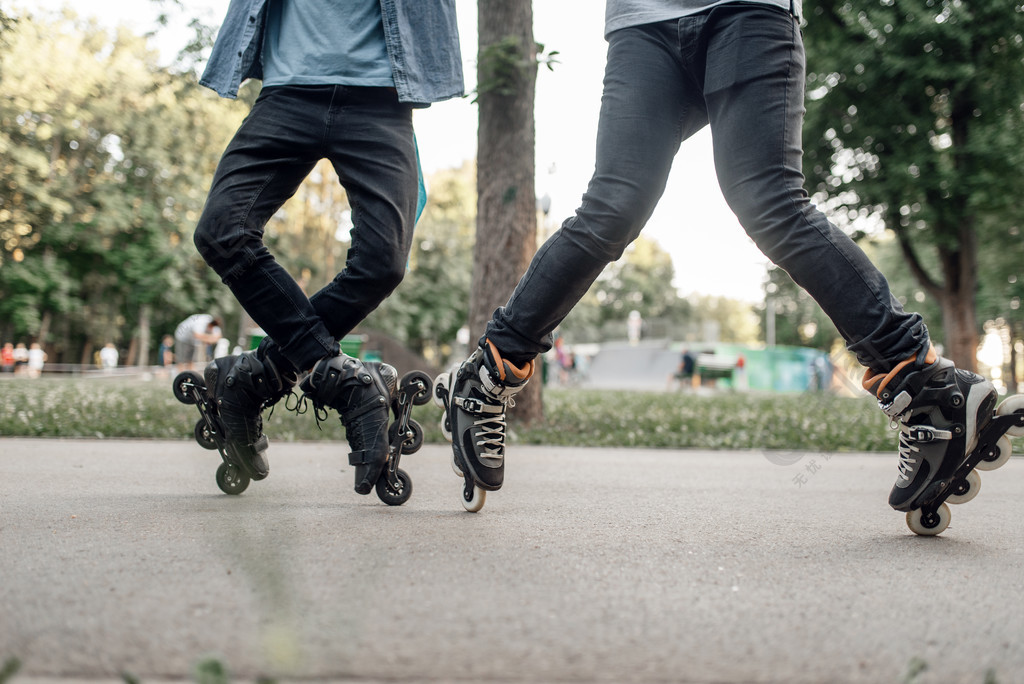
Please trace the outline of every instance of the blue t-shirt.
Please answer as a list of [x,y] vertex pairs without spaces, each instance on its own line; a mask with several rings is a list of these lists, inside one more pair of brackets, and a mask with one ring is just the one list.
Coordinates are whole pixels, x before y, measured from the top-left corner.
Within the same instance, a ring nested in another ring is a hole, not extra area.
[[270,0],[267,12],[262,55],[264,86],[293,85],[340,85],[394,87],[394,80],[385,42],[380,4],[378,0]]

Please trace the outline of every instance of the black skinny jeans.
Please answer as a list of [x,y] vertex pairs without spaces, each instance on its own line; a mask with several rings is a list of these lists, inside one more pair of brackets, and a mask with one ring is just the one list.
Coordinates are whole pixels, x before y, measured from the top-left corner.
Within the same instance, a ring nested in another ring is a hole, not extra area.
[[[397,287],[404,275],[411,247],[418,191],[417,168],[410,106],[399,103],[391,89],[338,86],[286,86],[265,88],[225,152],[217,168],[204,211],[195,232],[195,243],[206,262],[219,274],[245,310],[279,346],[282,354],[299,370],[310,369],[318,359],[337,352],[337,340],[352,330]],[[309,298],[263,244],[264,225],[296,190],[318,161],[325,157],[332,163],[348,195],[354,225],[345,269],[326,286]]]
[[506,305],[497,310],[485,334],[508,359],[519,363],[551,348],[551,333],[577,303],[609,262],[617,260],[645,225],[664,191],[671,164],[682,142],[710,122],[718,180],[728,203],[756,245],[814,298],[835,324],[862,365],[884,371],[928,344],[928,333],[919,314],[908,314],[891,294],[885,278],[859,248],[811,204],[803,187],[801,131],[804,111],[805,62],[802,40],[795,19],[785,11],[768,6],[726,5],[696,16],[615,31],[610,36],[597,141],[596,169],[580,207],[540,249]]

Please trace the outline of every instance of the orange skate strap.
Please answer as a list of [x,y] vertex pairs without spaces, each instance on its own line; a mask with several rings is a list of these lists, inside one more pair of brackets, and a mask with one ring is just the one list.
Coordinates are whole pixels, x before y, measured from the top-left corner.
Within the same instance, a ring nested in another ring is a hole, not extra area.
[[[862,383],[864,389],[871,392],[876,396],[908,365],[914,362],[917,358],[916,354],[900,362],[890,371],[886,374],[878,373],[874,374],[870,368],[866,370]],[[938,355],[930,344],[924,359],[924,363],[929,365],[937,361]]]
[[503,359],[495,345],[488,339],[486,340],[498,371],[500,381],[504,382],[506,379],[506,367],[518,381],[523,381],[532,377],[535,369],[535,361],[533,358],[522,367],[518,367],[504,359]]

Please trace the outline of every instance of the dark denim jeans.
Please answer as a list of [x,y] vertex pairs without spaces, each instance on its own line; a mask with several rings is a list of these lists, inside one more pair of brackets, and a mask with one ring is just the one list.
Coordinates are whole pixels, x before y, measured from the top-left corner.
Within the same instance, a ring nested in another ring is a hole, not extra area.
[[[616,31],[610,35],[598,134],[595,172],[579,208],[540,249],[506,305],[497,310],[485,334],[511,360],[520,362],[550,348],[551,334],[609,262],[617,260],[646,224],[664,190],[671,164],[682,142],[710,122],[713,135],[715,164],[723,194],[749,236],[772,261],[787,271],[824,309],[863,365],[882,371],[928,344],[928,333],[919,315],[906,313],[890,293],[886,280],[862,251],[811,204],[803,187],[801,130],[804,111],[805,62],[802,40],[794,17],[777,8],[738,4],[719,7],[697,16]],[[726,269],[729,255],[718,255]]]
[[[282,354],[298,369],[308,369],[322,356],[337,352],[337,340],[349,332],[396,288],[404,276],[412,240],[418,189],[416,157],[410,107],[401,103],[390,89],[337,86],[298,86],[265,88],[221,158],[195,236],[195,244],[208,264],[218,273],[250,316],[279,346]],[[347,193],[352,212],[351,244],[344,270],[320,291],[309,298],[263,244],[263,230],[270,217],[292,196],[317,162],[325,157],[332,163]]]

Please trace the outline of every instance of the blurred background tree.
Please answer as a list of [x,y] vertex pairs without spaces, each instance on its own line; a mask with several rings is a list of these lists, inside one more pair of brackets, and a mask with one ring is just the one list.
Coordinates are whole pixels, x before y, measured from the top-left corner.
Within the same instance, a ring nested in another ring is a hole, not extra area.
[[468,307],[473,260],[472,256],[476,215],[476,169],[474,164],[467,163],[459,168],[441,171],[428,178],[428,201],[416,229],[408,273],[401,286],[364,322],[363,327],[384,331],[396,337],[414,351],[440,367],[446,367],[450,362],[461,361],[455,354],[464,354],[466,349],[455,349],[452,345],[461,329],[468,325]]
[[89,363],[93,352],[109,340],[129,349],[127,364],[151,357],[153,332],[172,332],[178,320],[195,311],[215,309],[223,315],[238,309],[192,247],[191,231],[205,201],[205,192],[221,150],[245,113],[245,103],[222,102],[173,70],[161,66],[144,39],[124,30],[108,31],[67,11],[55,21],[19,16],[0,47],[0,85],[6,95],[0,103],[0,259],[0,331],[6,339],[36,338],[49,345],[52,360]]
[[916,287],[939,305],[945,352],[961,367],[975,369],[981,319],[994,307],[984,297],[1005,297],[1008,283],[987,269],[997,257],[986,254],[987,247],[1014,252],[1019,263],[1022,242],[1015,236],[1022,217],[1018,199],[1024,190],[1024,111],[1024,6],[999,0],[821,0],[811,6],[804,32],[809,70],[804,165],[816,200],[835,222],[858,238],[882,229],[893,233],[906,269],[916,279]]

